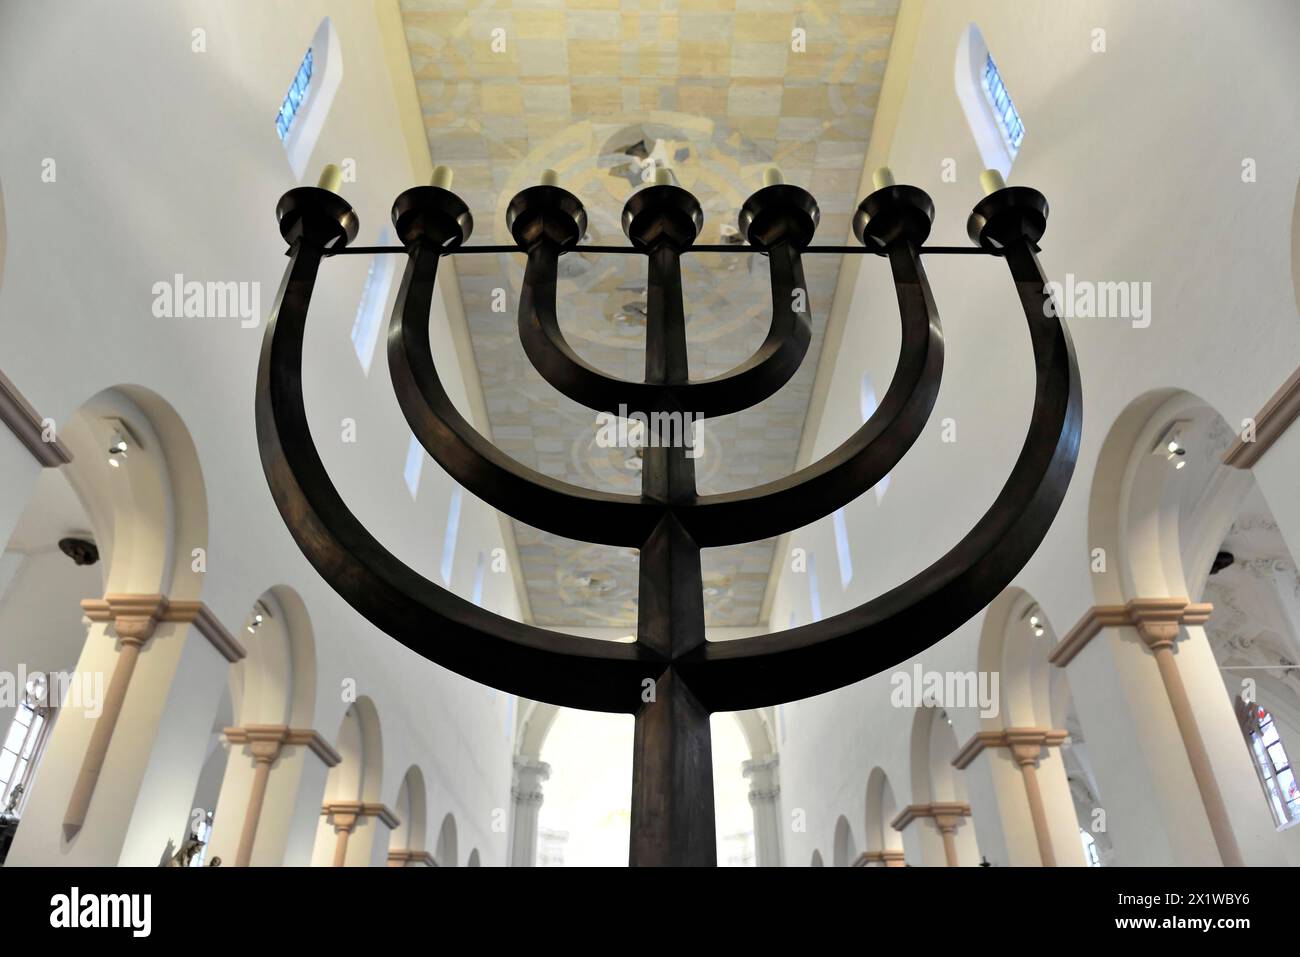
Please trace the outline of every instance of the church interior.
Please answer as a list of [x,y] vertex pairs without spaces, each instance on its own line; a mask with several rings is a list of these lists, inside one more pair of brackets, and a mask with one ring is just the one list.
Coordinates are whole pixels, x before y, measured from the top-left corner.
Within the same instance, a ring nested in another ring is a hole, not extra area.
[[[1300,498],[1300,6],[1292,0],[301,0],[59,1],[0,1],[0,771],[0,859],[5,867],[618,867],[646,863],[762,867],[1271,867],[1300,865]],[[627,409],[651,396],[703,396],[670,449]],[[1001,564],[956,565],[977,545]],[[1038,461],[1042,486],[1016,483]]]

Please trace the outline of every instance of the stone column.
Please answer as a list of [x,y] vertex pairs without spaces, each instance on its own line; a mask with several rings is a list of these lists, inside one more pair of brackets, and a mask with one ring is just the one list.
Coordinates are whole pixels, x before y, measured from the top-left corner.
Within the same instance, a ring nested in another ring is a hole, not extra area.
[[282,725],[251,725],[224,729],[231,751],[216,808],[209,853],[240,866],[305,866],[310,864],[328,769],[340,763],[341,757],[314,729],[297,729]]
[[1179,637],[1183,621],[1199,624],[1208,619],[1212,606],[1188,612],[1189,605],[1175,609],[1163,603],[1152,602],[1135,606],[1131,601],[1130,606],[1140,635],[1153,654],[1215,841],[1224,865],[1232,867],[1245,866],[1229,819],[1227,810],[1174,655],[1174,645]]
[[[909,825],[915,822],[929,820],[932,825],[930,829],[921,829],[918,837],[921,843],[921,858],[923,863],[932,866],[941,864],[951,867],[959,866],[956,838],[957,829],[971,813],[969,804],[962,802],[936,802],[928,804],[913,804],[907,806],[890,822],[890,826],[906,836]],[[942,859],[936,854],[940,847],[942,851]],[[890,861],[885,857],[887,867]]]
[[754,819],[756,865],[762,867],[783,867],[784,857],[782,843],[782,821],[779,800],[780,795],[779,778],[779,756],[774,754],[751,759],[742,763],[742,774],[750,780],[749,797]]
[[510,863],[512,867],[532,867],[536,864],[538,819],[544,798],[542,785],[549,777],[551,768],[547,763],[522,755],[516,755],[513,761],[514,779],[511,790],[513,805],[513,827],[511,840]]
[[[379,846],[377,830],[381,824],[390,831],[398,826],[399,821],[390,809],[381,803],[354,801],[331,801],[322,806],[321,811],[329,825],[333,827],[336,837],[331,866],[335,867],[352,866],[372,866]],[[387,839],[386,834],[381,846],[385,849],[382,860],[387,861]]]
[[954,802],[936,802],[930,806],[933,820],[942,835],[947,867],[957,867],[960,863],[958,857],[956,842],[956,833],[958,828],[970,814],[969,804]]
[[1269,865],[1282,863],[1273,828],[1217,666],[1201,627],[1213,611],[1209,604],[1189,602],[1186,598],[1139,598],[1122,605],[1092,607],[1059,643],[1049,657],[1057,667],[1070,667],[1075,706],[1093,744],[1091,754],[1102,797],[1111,811],[1106,821],[1121,865]]
[[978,732],[962,747],[952,761],[953,767],[969,772],[978,756],[988,753],[986,770],[991,780],[1005,853],[1005,862],[1014,866],[1055,866],[1059,864],[1080,865],[1084,864],[1075,835],[1077,824],[1063,765],[1056,761],[1044,776],[1040,770],[1050,754],[1046,749],[1059,746],[1069,738],[1064,730],[1039,728],[1011,728],[1006,730]]
[[81,685],[102,688],[102,695],[68,696],[44,754],[41,772],[9,857],[9,863],[87,866],[156,866],[171,842],[173,851],[183,836],[219,701],[227,683],[229,664],[244,657],[245,651],[200,601],[171,601],[162,595],[111,595],[81,604],[92,625],[76,669]]

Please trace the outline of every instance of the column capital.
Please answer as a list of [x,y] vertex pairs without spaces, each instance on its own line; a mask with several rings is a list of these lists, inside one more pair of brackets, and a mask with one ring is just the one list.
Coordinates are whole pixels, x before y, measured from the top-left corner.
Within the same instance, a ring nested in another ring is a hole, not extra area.
[[548,780],[551,772],[551,766],[547,763],[535,758],[524,755],[515,755],[512,761],[513,768],[518,776],[528,775],[535,776],[538,782]]
[[331,801],[323,803],[321,812],[338,831],[351,831],[361,818],[376,818],[391,830],[400,826],[400,821],[390,809],[382,803],[354,801]]
[[1057,729],[1026,727],[979,731],[962,746],[950,763],[959,770],[965,770],[985,749],[998,748],[1008,748],[1019,765],[1032,764],[1039,760],[1043,748],[1059,746],[1069,739],[1068,731]]
[[941,830],[955,830],[961,818],[969,817],[971,813],[970,804],[963,802],[936,802],[925,804],[909,804],[889,823],[892,828],[901,832],[914,821],[923,818],[932,818]]
[[757,775],[777,771],[779,767],[779,755],[771,754],[756,757],[742,762],[742,775],[747,778]]
[[98,599],[87,599],[80,602],[84,613],[91,621],[111,623],[119,638],[125,643],[141,646],[150,639],[161,622],[191,622],[195,627],[227,661],[233,663],[245,657],[246,651],[203,602],[188,600],[172,600],[161,594],[138,594],[112,593]]
[[1058,643],[1049,655],[1048,660],[1059,667],[1064,667],[1098,634],[1106,627],[1135,627],[1149,648],[1170,646],[1177,638],[1182,626],[1203,624],[1211,615],[1214,606],[1209,603],[1194,603],[1185,597],[1162,597],[1158,598],[1135,598],[1122,605],[1098,605],[1088,609],[1078,622]]
[[305,746],[320,758],[327,767],[337,766],[342,760],[341,755],[314,729],[292,728],[286,725],[252,724],[247,726],[225,728],[223,733],[232,744],[241,745],[248,744],[255,759],[264,760],[260,755],[270,753],[272,757],[265,759],[269,762],[275,760],[282,746],[287,745]]
[[110,623],[123,643],[141,646],[151,638],[158,624],[162,620],[168,604],[166,597],[159,594],[109,594],[99,599],[86,599],[80,602],[84,615],[93,622]]
[[387,860],[388,866],[393,867],[419,866],[436,867],[436,861],[430,853],[422,850],[397,849],[388,851]]

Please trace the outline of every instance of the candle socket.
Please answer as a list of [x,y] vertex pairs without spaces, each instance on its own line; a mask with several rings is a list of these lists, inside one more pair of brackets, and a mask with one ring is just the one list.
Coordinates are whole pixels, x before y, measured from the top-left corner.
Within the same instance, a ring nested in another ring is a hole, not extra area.
[[448,166],[442,165],[437,165],[433,171],[430,183],[431,186],[447,190],[450,190],[453,179],[453,171]]
[[980,174],[980,185],[985,195],[988,195],[1006,187],[1005,181],[1002,175],[998,170],[992,169],[987,169]]
[[342,172],[339,166],[332,164],[327,164],[323,169],[317,184],[319,188],[324,189],[337,194],[342,184]]

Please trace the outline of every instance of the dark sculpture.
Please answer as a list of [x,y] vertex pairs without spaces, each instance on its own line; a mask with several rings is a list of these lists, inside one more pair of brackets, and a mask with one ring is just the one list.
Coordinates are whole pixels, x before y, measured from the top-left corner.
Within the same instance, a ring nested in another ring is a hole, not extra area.
[[[562,635],[497,616],[428,581],[387,551],[348,510],[328,476],[309,434],[301,383],[303,327],[322,258],[376,249],[347,249],[359,226],[350,204],[329,190],[307,186],[286,192],[276,210],[290,260],[266,331],[257,378],[256,420],[262,463],[275,501],[302,551],[331,586],[374,625],[418,653],[464,676],[520,696],[581,709],[631,713],[636,717],[630,864],[715,865],[709,715],[809,697],[859,681],[927,648],[984,608],[1020,571],[1043,539],[1064,497],[1078,452],[1081,418],[1080,382],[1069,335],[1059,319],[1036,255],[1048,212],[1043,195],[1025,187],[998,188],[976,204],[968,225],[975,248],[923,248],[933,220],[932,200],[919,188],[892,185],[869,194],[855,215],[855,233],[865,248],[809,247],[820,216],[812,195],[792,185],[768,185],[745,201],[738,223],[748,245],[693,246],[702,224],[701,206],[689,192],[672,185],[650,185],[631,196],[621,220],[632,247],[579,247],[587,216],[578,198],[552,184],[518,193],[507,212],[516,247],[463,247],[473,227],[469,208],[448,188],[416,186],[397,197],[391,216],[408,262],[387,335],[389,364],[399,403],[414,434],[445,471],[486,503],[528,525],[569,538],[640,549],[639,622],[634,645]],[[563,394],[600,412],[721,416],[745,409],[782,388],[803,360],[810,339],[802,254],[871,252],[889,259],[901,313],[902,341],[894,379],[872,418],[827,457],[783,479],[747,491],[698,495],[689,448],[646,447],[640,497],[581,489],[522,466],[492,446],[457,412],[443,387],[432,355],[428,323],[436,273],[442,257],[475,252],[520,252],[528,257],[517,317],[523,349],[543,377]],[[748,640],[706,642],[699,549],[761,540],[807,525],[852,501],[889,473],[919,436],[935,403],[943,362],[943,336],[922,263],[922,253],[981,253],[1006,259],[1023,308],[1037,374],[1029,435],[1005,485],[985,515],[951,551],[914,578],[857,608],[813,624]],[[649,275],[645,378],[640,383],[615,379],[583,362],[565,341],[556,318],[557,263],[574,249],[645,256]],[[689,382],[680,259],[694,251],[767,254],[774,308],[767,338],[751,358],[724,376]]]

